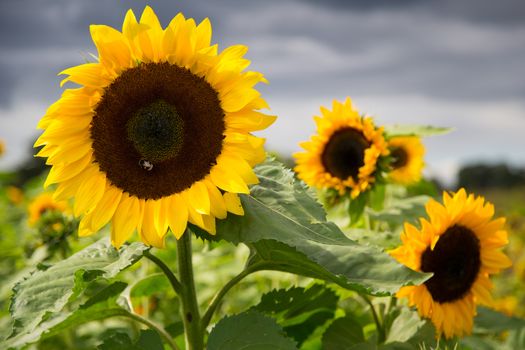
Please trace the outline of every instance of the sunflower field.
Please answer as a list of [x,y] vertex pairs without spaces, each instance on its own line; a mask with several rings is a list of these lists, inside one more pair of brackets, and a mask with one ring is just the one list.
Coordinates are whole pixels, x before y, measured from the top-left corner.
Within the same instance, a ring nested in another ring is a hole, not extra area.
[[[36,157],[46,163],[41,172],[22,176],[15,172],[0,173],[0,349],[200,350],[273,349],[335,350],[354,349],[525,349],[525,191],[494,190],[476,193],[464,188],[446,192],[423,176],[425,149],[422,139],[451,132],[449,128],[421,125],[381,125],[357,110],[349,97],[313,112],[316,131],[289,160],[286,155],[270,155],[257,131],[268,129],[278,117],[267,113],[272,102],[264,99],[255,85],[268,82],[262,73],[248,70],[247,47],[239,44],[219,50],[213,40],[210,20],[198,23],[179,12],[164,28],[150,6],[138,17],[129,9],[119,29],[96,24],[88,28],[97,50],[90,61],[62,71],[63,95],[49,108],[38,124],[41,134],[34,144]],[[0,155],[10,151],[0,142]]]

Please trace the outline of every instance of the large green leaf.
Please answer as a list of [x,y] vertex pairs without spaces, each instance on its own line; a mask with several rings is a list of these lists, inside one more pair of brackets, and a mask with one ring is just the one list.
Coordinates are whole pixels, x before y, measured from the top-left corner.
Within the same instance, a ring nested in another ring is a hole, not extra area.
[[446,134],[454,130],[452,128],[440,127],[436,127],[428,125],[389,125],[384,127],[384,131],[387,138],[402,136],[417,136],[422,137],[429,136]]
[[347,315],[346,317],[336,319],[327,329],[323,335],[322,340],[322,350],[330,350],[363,349],[375,349],[371,344],[366,344],[363,329],[358,320],[351,315]]
[[475,328],[476,332],[490,332],[490,333],[506,331],[513,330],[525,329],[525,319],[509,316],[497,311],[489,309],[485,307],[479,307],[477,315],[474,320]]
[[[18,283],[15,287],[10,310],[13,320],[13,331],[8,341],[13,343],[15,339],[23,339],[25,335],[31,335],[43,321],[47,321],[62,312],[67,304],[77,298],[84,290],[89,282],[99,277],[106,278],[111,278],[115,276],[121,271],[138,261],[148,247],[140,243],[133,243],[118,250],[111,246],[108,239],[103,239],[66,259],[59,262],[45,270],[38,270],[26,279]],[[68,316],[66,311],[64,316]]]
[[126,283],[117,281],[108,286],[87,300],[85,303],[78,307],[71,306],[68,310],[50,315],[30,333],[20,333],[7,340],[5,344],[6,347],[19,347],[33,342],[51,337],[60,333],[66,329],[72,327],[77,327],[88,322],[116,316],[125,316],[130,312],[118,305],[117,300],[120,296],[122,291],[127,287]]
[[218,322],[212,330],[208,340],[208,350],[229,350],[234,349],[257,350],[266,350],[270,349],[281,350],[296,350],[297,348],[293,340],[286,337],[281,327],[273,319],[255,311],[249,311],[233,316],[227,317]]
[[401,286],[421,283],[429,277],[413,271],[399,264],[378,248],[360,245],[346,237],[336,225],[327,221],[324,210],[304,184],[295,180],[292,173],[276,161],[268,161],[255,169],[261,183],[252,187],[250,195],[242,195],[241,199],[245,212],[244,216],[231,216],[226,220],[219,221],[217,227],[218,237],[237,244],[241,242],[250,245],[258,254],[252,261],[265,262],[265,268],[305,275],[319,278],[337,283],[345,287],[373,294],[386,294],[396,292]]
[[259,304],[253,308],[275,318],[286,334],[297,341],[299,346],[314,332],[316,328],[321,326],[327,321],[333,318],[339,297],[331,290],[320,284],[316,284],[308,288],[296,287],[288,289],[273,290],[263,295]]

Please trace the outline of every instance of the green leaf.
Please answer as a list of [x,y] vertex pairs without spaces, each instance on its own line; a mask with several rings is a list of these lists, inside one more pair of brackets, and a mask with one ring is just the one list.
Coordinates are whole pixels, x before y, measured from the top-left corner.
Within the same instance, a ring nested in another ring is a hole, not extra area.
[[322,338],[322,350],[337,350],[356,349],[361,346],[365,349],[374,349],[374,347],[365,343],[365,338],[362,326],[359,321],[350,315],[344,316],[346,317],[336,319],[328,328],[325,332]]
[[276,161],[268,161],[255,169],[261,183],[251,188],[251,195],[242,195],[241,200],[245,212],[244,216],[230,215],[227,220],[222,220],[217,223],[217,235],[226,240],[236,244],[241,242],[249,245],[258,253],[252,262],[263,262],[266,269],[279,270],[314,277],[337,283],[344,287],[378,295],[396,292],[401,286],[421,283],[429,277],[413,271],[399,264],[378,248],[360,245],[346,237],[336,225],[326,221],[325,213],[320,204],[312,197],[312,193],[300,182],[295,181],[293,174]]
[[520,318],[509,316],[494,310],[489,309],[485,307],[479,307],[477,315],[474,320],[475,330],[478,332],[490,332],[490,333],[521,329],[525,328],[525,320]]
[[103,340],[103,343],[96,348],[99,350],[145,350],[134,345],[128,334],[121,332],[115,332]]
[[369,195],[369,193],[364,193],[354,199],[350,199],[349,201],[348,210],[348,214],[350,218],[350,223],[351,225],[355,225],[359,220],[362,216],[365,210],[366,205],[368,201]]
[[384,126],[385,137],[390,138],[404,136],[414,136],[423,137],[437,135],[441,135],[446,134],[454,130],[453,128],[440,127],[436,127],[428,125],[399,125],[394,125]]
[[286,289],[274,290],[261,296],[261,302],[254,309],[275,318],[288,336],[296,340],[299,346],[319,327],[334,316],[338,300],[338,296],[331,290],[320,284],[316,284],[306,289],[301,287],[295,287],[285,290]]
[[156,273],[148,276],[140,280],[133,285],[131,289],[130,296],[133,297],[148,297],[155,293],[170,290],[171,286],[168,280],[164,274],[160,273]]
[[407,308],[403,308],[399,316],[395,318],[389,331],[385,343],[406,342],[416,335],[419,329],[425,325],[425,321],[421,320],[417,313]]
[[418,223],[420,217],[425,217],[426,215],[425,205],[431,198],[427,196],[414,196],[416,197],[400,198],[393,198],[387,207],[380,211],[369,210],[368,213],[371,219],[376,221],[385,222],[389,224],[391,228],[400,227],[406,222],[412,223],[414,225]]
[[141,349],[152,350],[162,350],[164,349],[161,337],[156,331],[148,329],[149,330],[141,330],[139,338],[136,345]]
[[208,350],[229,350],[233,349],[262,350],[272,349],[279,350],[293,350],[297,349],[295,342],[291,339],[286,337],[282,329],[273,319],[255,311],[249,311],[237,315],[224,318],[215,325],[208,339]]
[[68,312],[64,310],[66,305],[77,298],[85,289],[88,283],[99,277],[108,279],[114,277],[121,271],[138,261],[142,256],[143,252],[150,248],[140,243],[135,243],[122,247],[119,251],[112,247],[108,239],[103,239],[66,259],[59,262],[45,270],[38,270],[26,279],[18,283],[15,287],[10,309],[11,314],[14,321],[13,331],[10,337],[12,343],[16,339],[21,339],[34,332],[39,324],[53,318],[52,316],[64,312],[61,316],[67,318]]

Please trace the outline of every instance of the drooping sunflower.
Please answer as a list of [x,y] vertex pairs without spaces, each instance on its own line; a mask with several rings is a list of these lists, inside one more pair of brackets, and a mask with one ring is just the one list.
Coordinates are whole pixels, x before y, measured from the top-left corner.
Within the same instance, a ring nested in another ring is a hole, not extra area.
[[300,144],[306,151],[293,154],[297,163],[295,170],[300,178],[311,186],[324,189],[336,189],[340,195],[349,192],[352,198],[356,198],[361,193],[367,190],[375,180],[378,160],[381,156],[388,155],[387,143],[384,138],[382,128],[376,128],[371,117],[362,117],[357,110],[353,108],[350,98],[347,98],[344,103],[334,100],[332,110],[321,107],[321,116],[314,117],[317,128],[317,134],[311,137],[311,139]]
[[388,143],[392,160],[391,166],[392,170],[389,174],[390,178],[395,182],[406,185],[417,182],[421,179],[424,162],[423,158],[425,153],[425,148],[419,137],[413,136],[407,136],[405,137],[395,137],[389,140]]
[[447,193],[443,194],[444,205],[430,199],[425,208],[430,220],[420,219],[421,230],[407,223],[401,236],[403,245],[390,252],[399,262],[414,270],[422,272],[432,272],[433,276],[420,286],[402,287],[396,296],[408,298],[410,306],[416,306],[420,315],[431,319],[439,334],[444,334],[446,338],[465,335],[471,332],[477,304],[491,305],[491,291],[492,286],[489,276],[511,265],[509,258],[500,250],[507,242],[507,233],[504,229],[505,218],[493,219],[494,206],[483,198],[468,194],[462,189],[451,196]]
[[180,13],[163,29],[152,8],[146,7],[138,22],[131,9],[126,14],[121,32],[105,25],[92,25],[89,30],[98,51],[98,61],[67,69],[61,73],[68,76],[62,81],[77,83],[81,88],[65,90],[61,98],[49,108],[39,127],[45,130],[34,146],[45,145],[38,155],[45,157],[52,167],[45,185],[58,183],[55,199],[75,198],[74,215],[83,215],[79,230],[81,237],[95,232],[111,221],[111,240],[117,248],[137,230],[145,244],[162,247],[168,227],[179,239],[190,222],[214,235],[216,218],[226,218],[227,212],[244,215],[238,193],[249,193],[248,185],[258,183],[252,167],[264,159],[263,139],[253,136],[251,132],[263,129],[273,123],[275,117],[258,112],[268,106],[254,87],[258,82],[267,82],[260,72],[244,71],[251,62],[243,58],[248,48],[241,45],[229,47],[219,53],[216,45],[211,45],[211,25],[207,18],[198,25]]
[[38,196],[30,203],[28,208],[29,216],[29,225],[35,225],[45,212],[65,212],[68,208],[67,204],[63,201],[56,201],[51,193],[43,193]]

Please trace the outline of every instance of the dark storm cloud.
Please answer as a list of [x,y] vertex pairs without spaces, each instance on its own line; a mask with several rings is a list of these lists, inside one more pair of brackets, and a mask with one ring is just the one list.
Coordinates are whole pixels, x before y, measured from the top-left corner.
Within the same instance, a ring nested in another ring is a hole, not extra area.
[[353,0],[326,0],[322,1],[314,0],[301,0],[320,7],[329,8],[340,10],[374,11],[387,10],[417,11],[431,13],[437,16],[446,17],[455,17],[470,20],[505,25],[523,24],[525,20],[525,1],[521,0],[431,0],[424,1],[418,0],[375,0],[371,1]]

